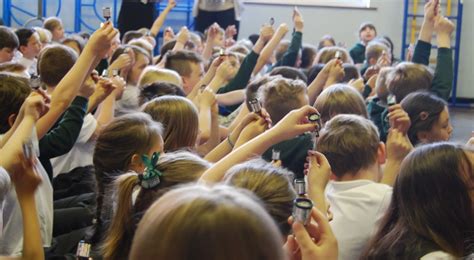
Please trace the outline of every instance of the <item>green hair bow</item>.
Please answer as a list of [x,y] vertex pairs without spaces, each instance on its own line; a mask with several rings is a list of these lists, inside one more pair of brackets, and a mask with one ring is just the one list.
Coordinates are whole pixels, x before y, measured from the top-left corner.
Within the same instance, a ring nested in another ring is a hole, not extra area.
[[154,152],[150,159],[147,155],[142,155],[141,158],[144,163],[146,167],[144,172],[140,177],[140,184],[142,188],[149,189],[156,187],[160,182],[160,178],[162,174],[157,168],[157,164],[159,159],[160,153],[158,152]]

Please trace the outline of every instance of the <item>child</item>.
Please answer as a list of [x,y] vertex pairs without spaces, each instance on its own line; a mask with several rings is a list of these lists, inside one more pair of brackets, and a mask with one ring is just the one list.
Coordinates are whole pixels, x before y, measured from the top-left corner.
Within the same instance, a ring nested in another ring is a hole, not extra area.
[[40,41],[38,33],[32,29],[22,28],[15,31],[16,34],[19,40],[19,50],[22,54],[22,57],[17,61],[26,67],[30,75],[37,75],[37,59],[36,59],[42,48],[42,45]]
[[16,49],[19,47],[19,42],[18,38],[14,32],[10,29],[8,27],[0,26],[0,63],[8,62],[12,60],[15,54]]
[[[158,171],[160,175],[157,177],[153,177],[159,179],[155,186],[146,186],[142,177],[148,173],[140,174],[133,172],[121,175],[115,182],[117,197],[115,213],[103,244],[102,249],[103,255],[105,259],[128,259],[129,254],[137,224],[150,206],[164,194],[177,185],[196,181],[205,170],[209,168],[209,163],[198,156],[188,152],[180,152],[161,154],[154,169]],[[133,200],[133,204],[129,203]]]
[[[390,49],[384,44],[379,41],[375,40],[369,43],[366,48],[365,55],[365,61],[361,69],[361,74],[364,75],[369,67],[377,65],[382,66],[390,66],[391,64]],[[382,59],[380,58],[384,59],[386,60],[380,60]]]
[[203,60],[199,55],[193,52],[187,51],[178,51],[173,53],[169,53],[166,58],[165,68],[175,71],[180,75],[183,83],[183,89],[187,96],[191,92],[196,85],[204,74]]
[[474,199],[472,193],[473,182],[472,177],[474,161],[474,151],[470,148],[448,143],[438,143],[418,147],[404,161],[400,173],[393,189],[393,195],[389,207],[375,236],[371,239],[370,243],[361,259],[454,259],[472,256],[473,224],[474,215],[473,206]]
[[[352,115],[337,115],[327,122],[321,131],[317,142],[317,150],[325,155],[331,167],[331,171],[335,178],[329,184],[327,188],[327,196],[334,216],[331,225],[339,244],[339,259],[358,259],[362,252],[367,240],[375,229],[377,220],[381,217],[388,205],[392,190],[385,180],[391,180],[393,176],[386,171],[382,178],[381,165],[385,163],[385,145],[380,141],[377,130],[371,121],[360,116]],[[387,163],[395,161],[393,154],[388,153],[389,157]]]
[[85,45],[83,38],[78,35],[73,35],[71,36],[66,38],[62,40],[62,44],[71,48],[78,54],[76,55],[80,55],[84,47],[84,43]]
[[401,105],[404,111],[406,111],[410,117],[411,125],[408,131],[408,135],[413,145],[444,141],[448,141],[452,133],[453,129],[449,119],[449,113],[447,103],[442,99],[428,92],[416,92],[409,95],[402,100]]
[[375,26],[371,23],[370,22],[366,22],[362,24],[361,25],[359,29],[359,38],[360,42],[355,45],[350,51],[350,55],[355,64],[363,64],[366,59],[365,55],[366,49],[367,44],[371,41],[377,36],[377,32]]
[[158,68],[155,66],[147,66],[143,71],[138,82],[138,86],[141,87],[154,83],[161,82],[170,83],[179,86],[182,90],[183,86],[183,82],[180,76],[176,71],[162,68]]
[[140,88],[139,102],[140,106],[151,101],[156,98],[162,96],[169,95],[185,97],[185,94],[181,87],[178,86],[172,83],[162,82],[155,82],[157,83],[153,83],[145,85],[141,87]]
[[[292,80],[281,78],[270,81],[259,90],[260,100],[262,102],[263,106],[269,114],[272,122],[274,124],[278,123],[286,114],[292,110],[297,109],[309,104],[306,87],[305,83],[299,80]],[[312,146],[311,135],[307,134],[304,134],[293,139],[277,144],[263,154],[263,158],[268,161],[271,160],[272,150],[280,151],[281,155],[282,166],[287,168],[294,172],[297,178],[302,178],[303,174],[303,166],[306,160],[307,150],[310,150]]]
[[316,57],[314,61],[314,64],[327,64],[327,63],[335,58],[337,52],[340,52],[341,56],[340,58],[342,62],[343,63],[347,63],[352,64],[354,63],[346,49],[340,47],[334,46],[330,47],[325,47],[319,50]]
[[96,210],[94,231],[90,241],[94,246],[101,241],[113,215],[111,200],[110,185],[117,177],[128,171],[134,171],[138,173],[142,173],[146,167],[141,158],[143,154],[151,158],[152,154],[156,152],[161,153],[163,149],[162,129],[161,124],[153,121],[147,114],[141,113],[130,113],[130,114],[115,118],[113,121],[102,130],[96,142],[93,158],[97,188]]
[[49,31],[51,32],[53,42],[61,42],[61,41],[64,37],[64,28],[61,19],[57,17],[48,17],[44,22],[43,27]]

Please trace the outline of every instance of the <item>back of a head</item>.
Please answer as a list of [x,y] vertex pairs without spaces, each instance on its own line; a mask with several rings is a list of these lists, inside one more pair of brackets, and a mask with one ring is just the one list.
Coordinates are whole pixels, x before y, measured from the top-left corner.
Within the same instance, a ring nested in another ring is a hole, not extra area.
[[139,102],[140,106],[158,97],[167,95],[184,97],[186,96],[183,90],[178,86],[172,83],[164,82],[157,82],[142,86],[140,87]]
[[283,117],[291,111],[302,107],[303,106],[308,104],[308,98],[306,92],[307,90],[306,83],[300,80],[294,80],[282,78],[277,78],[264,85],[259,91],[259,95],[264,107],[270,115],[273,123],[275,124],[280,121]]
[[432,128],[438,121],[440,115],[448,104],[445,101],[437,96],[427,91],[420,91],[418,92],[412,93],[405,97],[400,104],[405,112],[407,113],[410,118],[411,124],[407,134],[409,138],[413,145],[417,145],[420,141],[418,136],[419,132],[425,131],[429,132]]
[[369,64],[375,64],[380,57],[382,56],[383,52],[390,53],[390,49],[384,44],[379,41],[374,40],[370,42],[369,42],[366,48],[366,54],[365,52],[366,59]]
[[154,120],[163,124],[164,129],[164,133],[163,137],[164,141],[164,151],[173,151],[179,149],[193,149],[195,145],[198,133],[198,113],[196,108],[192,102],[185,97],[175,96],[163,96],[154,99],[144,105],[143,111],[151,116]]
[[48,31],[53,32],[55,28],[56,28],[61,25],[62,22],[61,21],[58,17],[49,17],[44,21],[43,26],[43,28],[47,29]]
[[330,35],[324,35],[321,39],[318,44],[318,51],[325,47],[337,46],[334,38]]
[[435,251],[443,251],[456,257],[465,257],[472,252],[472,231],[474,227],[474,211],[471,196],[468,189],[472,189],[474,182],[472,178],[473,166],[469,156],[474,156],[474,149],[451,143],[436,143],[417,147],[403,161],[399,175],[394,186],[391,204],[383,219],[380,227],[366,251],[366,258],[375,259],[387,258],[390,254],[399,256],[403,255],[407,259],[418,259],[425,254]]
[[352,80],[356,80],[360,78],[361,78],[361,76],[359,70],[355,65],[347,63],[343,63],[345,64],[342,64],[344,71],[344,76],[341,82],[347,83]]
[[423,65],[409,62],[402,62],[395,67],[388,75],[387,84],[388,91],[396,96],[396,100],[402,100],[409,94],[416,91],[421,90],[427,90],[431,89],[432,79],[433,81],[433,75],[427,67]]
[[191,63],[201,63],[203,58],[194,52],[184,50],[180,50],[182,51],[169,52],[166,58],[165,68],[173,70],[177,72],[181,76],[189,76],[192,72]]
[[48,30],[44,28],[40,27],[33,27],[33,28],[39,35],[40,40],[44,47],[47,44],[51,43],[52,39],[52,33]]
[[274,68],[270,73],[270,77],[271,76],[281,75],[284,78],[296,80],[302,80],[303,82],[307,82],[307,76],[300,70],[296,68],[287,66],[282,66]]
[[75,46],[71,48],[77,48],[78,54],[79,55],[81,54],[84,48],[85,44],[85,40],[79,35],[72,35],[68,37],[67,37],[62,40],[62,44],[68,46]]
[[224,178],[224,182],[229,185],[249,190],[253,192],[257,197],[261,199],[267,211],[272,217],[284,236],[288,235],[291,229],[288,223],[288,218],[292,213],[293,201],[296,197],[296,193],[291,183],[293,179],[293,173],[280,167],[274,166],[272,164],[261,159],[256,159],[235,166],[228,170]]
[[0,104],[2,104],[0,107],[0,134],[4,134],[6,132],[10,129],[9,118],[14,114],[18,114],[20,108],[25,100],[28,96],[31,91],[28,81],[24,78],[18,77],[8,73],[0,73]]
[[339,51],[341,54],[341,60],[344,64],[345,63],[353,64],[353,61],[349,54],[347,50],[341,47],[334,46],[330,47],[325,47],[318,51],[318,53],[314,62],[317,64],[318,63],[326,64],[327,63],[333,59],[335,59],[336,53]]
[[321,115],[321,118],[324,123],[328,121],[335,116],[341,114],[353,114],[368,118],[368,114],[366,106],[363,98],[361,94],[351,86],[343,84],[336,84],[322,91],[321,93],[317,98],[314,105],[315,107]]
[[[262,77],[255,79],[249,83],[245,89],[246,101],[251,100],[257,98],[258,98],[258,93],[260,88],[264,86],[267,83],[279,77],[280,76],[273,76],[271,77],[267,75],[262,76]],[[250,107],[248,107],[249,109],[250,111]]]
[[318,63],[309,68],[308,72],[307,73],[307,79],[308,77],[307,84],[309,85],[312,83],[317,76],[322,70],[323,69],[325,64]]
[[364,169],[372,165],[376,160],[380,141],[378,131],[375,125],[369,120],[360,116],[354,115],[337,115],[325,124],[320,133],[317,150],[325,155],[331,165],[332,171],[339,178],[347,174],[356,174],[359,170]]
[[[198,156],[192,153],[183,151],[165,153],[160,155],[156,168],[161,174],[159,181],[155,186],[145,188],[141,187],[140,175],[136,173],[132,172],[119,176],[115,181],[115,185],[117,196],[117,203],[115,212],[102,247],[102,252],[105,259],[127,259],[137,225],[146,210],[159,198],[164,194],[177,185],[189,183],[197,181],[204,171],[210,167],[210,163]],[[132,205],[130,202],[136,190],[140,189]]]
[[276,226],[271,218],[259,204],[247,193],[228,186],[218,186],[210,187],[194,185],[176,189],[169,192],[151,206],[143,218],[139,225],[133,241],[130,258],[134,260],[165,259],[183,260],[190,259],[204,259],[211,260],[224,259],[235,260],[239,259],[254,260],[260,259],[277,260],[284,259],[285,255],[282,249],[281,237]]
[[380,70],[376,81],[375,90],[377,96],[382,102],[386,103],[389,92],[387,86],[387,80],[389,75],[394,68],[392,67],[385,67]]
[[143,71],[140,77],[138,84],[139,87],[158,82],[162,82],[171,83],[176,85],[182,87],[182,80],[178,73],[175,71],[154,66],[147,66]]
[[122,42],[124,44],[128,44],[131,40],[136,39],[138,39],[144,36],[145,35],[141,32],[137,30],[131,30],[133,31],[128,31],[123,35]]
[[[19,47],[19,41],[17,35],[9,28],[4,26],[0,26],[0,50],[4,48],[8,48],[11,49],[11,57],[13,57],[13,51]],[[11,60],[0,60],[0,62],[5,62]]]
[[313,63],[316,57],[317,51],[316,47],[311,45],[303,45],[302,53],[301,58],[301,63],[300,67],[303,68],[308,68],[313,65]]
[[38,60],[38,71],[42,82],[49,86],[57,86],[62,79],[68,72],[72,68],[78,57],[75,51],[69,47],[62,45],[49,45],[42,50],[39,55]]

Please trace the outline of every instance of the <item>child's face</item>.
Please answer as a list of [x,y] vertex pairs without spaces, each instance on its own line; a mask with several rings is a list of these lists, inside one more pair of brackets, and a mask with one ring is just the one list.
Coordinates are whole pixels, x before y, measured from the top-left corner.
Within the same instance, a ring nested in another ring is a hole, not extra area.
[[437,121],[433,126],[431,130],[427,133],[427,139],[426,137],[428,143],[444,141],[448,141],[449,140],[453,130],[453,128],[450,122],[449,113],[448,109],[446,106],[443,111],[441,113]]
[[60,26],[55,27],[53,31],[52,32],[52,38],[54,41],[58,41],[64,38],[64,29],[62,24],[58,25]]
[[39,53],[41,50],[42,46],[38,33],[35,32],[28,40],[27,45],[25,46],[20,47],[20,50],[25,57],[31,59],[35,58]]
[[368,43],[369,42],[375,38],[376,34],[375,30],[369,27],[365,27],[360,33],[360,38],[364,43]]
[[3,47],[5,48],[0,49],[0,63],[7,62],[11,61],[13,59],[15,51],[15,49],[13,48]]

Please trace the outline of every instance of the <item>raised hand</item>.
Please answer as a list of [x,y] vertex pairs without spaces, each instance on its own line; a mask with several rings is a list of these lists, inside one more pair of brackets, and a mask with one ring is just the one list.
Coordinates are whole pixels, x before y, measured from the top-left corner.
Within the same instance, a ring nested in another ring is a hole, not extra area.
[[190,37],[188,28],[185,26],[183,26],[180,30],[176,38],[176,41],[179,43],[186,44],[188,42],[189,38]]
[[107,22],[92,34],[87,43],[85,49],[91,51],[96,57],[101,59],[105,57],[112,45],[112,42],[118,32],[113,26],[112,22]]
[[310,106],[305,106],[301,108],[294,110],[289,113],[282,119],[270,130],[274,135],[275,138],[283,140],[287,140],[292,138],[296,136],[315,129],[316,125],[308,121],[308,115],[318,112],[315,108]]
[[395,104],[397,105],[390,106],[389,109],[389,113],[388,115],[389,121],[391,128],[397,129],[400,132],[404,135],[406,135],[411,125],[411,123],[410,119],[408,115],[403,109],[400,104]]
[[270,25],[263,25],[260,30],[259,39],[260,39],[265,43],[269,41],[272,37],[274,33],[274,30],[272,26]]
[[303,18],[300,12],[296,6],[293,11],[293,21],[295,29],[295,31],[300,32],[304,31],[303,30],[304,24]]
[[387,137],[387,144],[386,142],[387,150],[387,160],[393,162],[401,162],[408,154],[413,148],[413,147],[407,136],[395,128],[390,129]]

